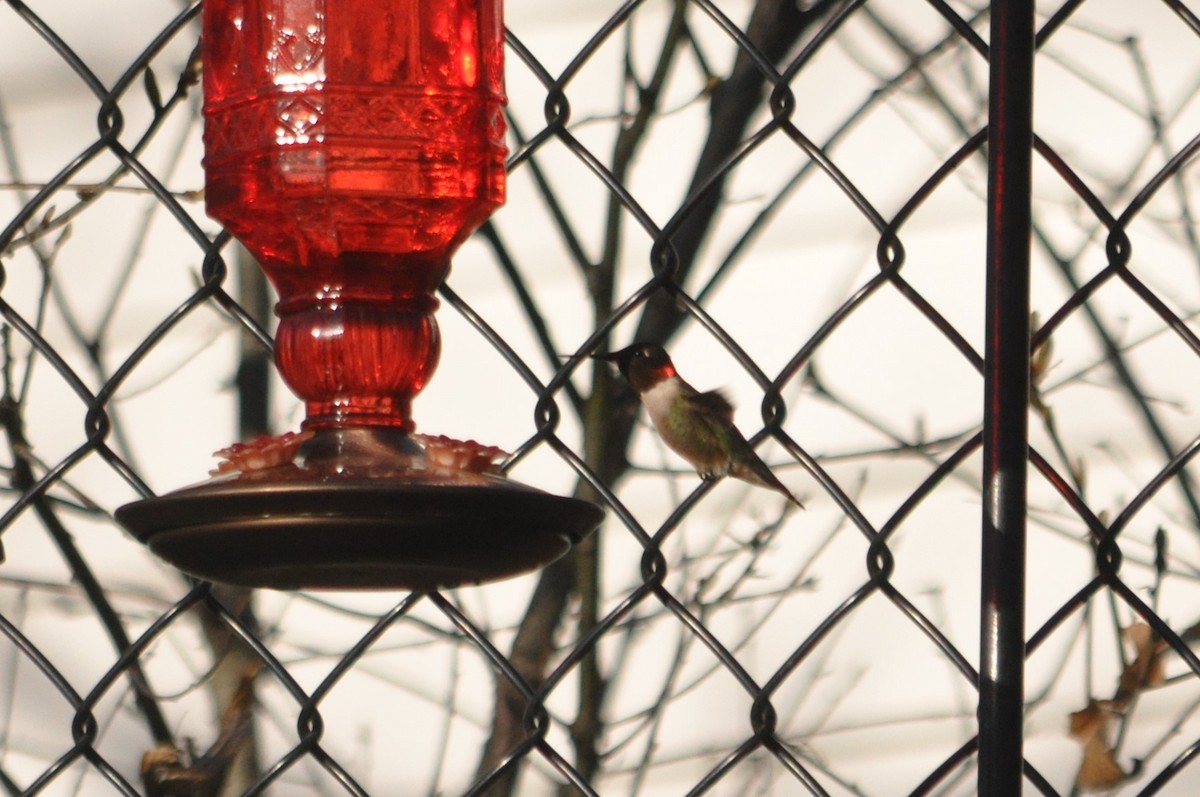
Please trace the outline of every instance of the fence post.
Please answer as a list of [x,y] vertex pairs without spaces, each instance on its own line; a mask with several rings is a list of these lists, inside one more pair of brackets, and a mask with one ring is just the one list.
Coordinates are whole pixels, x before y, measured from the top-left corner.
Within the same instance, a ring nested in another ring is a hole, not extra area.
[[1010,797],[1021,794],[1025,642],[1024,626],[1026,478],[1030,365],[1029,322],[1033,58],[1034,54],[1034,0],[1010,0],[991,4],[989,71],[988,201],[983,494],[978,776],[980,797]]

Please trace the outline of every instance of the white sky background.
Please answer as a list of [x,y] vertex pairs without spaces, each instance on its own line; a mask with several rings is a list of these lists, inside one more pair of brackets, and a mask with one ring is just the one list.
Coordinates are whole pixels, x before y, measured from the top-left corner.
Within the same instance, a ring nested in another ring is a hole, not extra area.
[[[883,525],[934,467],[919,457],[863,454],[909,441],[971,434],[981,414],[982,379],[908,301],[886,286],[837,329],[813,359],[823,383],[845,406],[794,382],[785,387],[788,433],[817,458],[873,525]],[[905,795],[973,732],[974,690],[892,604],[877,595],[846,619],[775,695],[781,726],[820,767],[830,794]],[[1128,204],[1128,189],[1114,197],[1104,182],[1142,184],[1200,129],[1200,45],[1161,3],[1092,0],[1037,60],[1036,129],[1116,212]],[[491,678],[482,657],[414,623],[399,623],[322,703],[326,746],[371,793],[458,793],[467,786],[489,723]],[[876,273],[876,232],[829,179],[813,171],[704,308],[772,378],[842,302]],[[749,734],[749,700],[729,675],[708,673],[714,660],[650,599],[633,612],[645,620],[626,649],[613,634],[600,648],[607,666],[628,655],[607,710],[617,745],[602,794],[635,794],[633,771],[649,736],[631,717],[655,701],[677,648],[683,659],[676,684],[697,684],[669,702],[640,795],[680,795]],[[55,283],[76,322],[92,331],[113,308],[104,361],[111,370],[194,288],[203,255],[146,196],[113,193],[75,221],[54,262]],[[866,581],[867,543],[811,477],[795,465],[777,471],[810,507],[777,534],[742,592],[758,598],[714,608],[704,621],[762,684],[823,619]],[[225,317],[204,307],[185,320],[132,374],[113,405],[139,474],[160,492],[200,480],[235,433],[230,380],[238,338]],[[1056,333],[1047,397],[1072,459],[1085,459],[1088,505],[1114,517],[1166,462],[1104,366],[1093,334],[1077,312]],[[979,454],[907,518],[890,542],[898,564],[891,582],[976,664],[978,629]],[[96,101],[6,5],[0,5],[0,101],[23,182],[45,181],[96,138]],[[985,172],[977,156],[940,187],[902,228],[906,280],[982,352]],[[27,512],[3,537],[9,560],[0,571],[0,612],[34,641],[80,692],[87,692],[112,663],[111,648],[38,523]],[[476,331],[444,307],[442,364],[414,408],[420,429],[515,448],[535,432],[532,394]],[[887,219],[965,138],[913,83],[874,107],[828,154]],[[1026,756],[1064,794],[1069,791],[1081,750],[1066,734],[1067,714],[1112,693],[1119,672],[1110,622],[1094,621],[1090,681],[1077,614],[1030,659],[1029,691],[1046,697],[1029,712]],[[595,328],[586,291],[525,171],[514,174],[497,226],[527,276],[562,352],[573,352]],[[1198,359],[1129,291],[1113,280],[1093,303],[1129,356],[1178,451],[1197,435]],[[398,594],[263,594],[257,607],[272,649],[311,690]],[[797,127],[821,144],[905,61],[859,16],[794,81]],[[724,482],[703,499],[667,544],[671,588],[690,593],[721,562],[715,593],[749,560],[735,552],[780,511],[774,496]],[[629,189],[659,226],[682,200],[708,120],[695,61],[682,54],[663,105],[677,110],[656,123],[630,174]],[[11,647],[0,646],[0,767],[29,780],[70,747],[70,709]],[[110,85],[177,8],[159,0],[30,3]],[[1160,612],[1178,631],[1198,621],[1196,528],[1174,487],[1166,487],[1123,533],[1124,581],[1148,601],[1154,529],[1169,529],[1173,570],[1160,595]],[[1028,629],[1032,632],[1092,576],[1084,526],[1038,476],[1032,476]],[[108,523],[74,512],[69,528],[137,631],[185,592],[181,579]],[[1200,273],[1174,185],[1162,189],[1132,228],[1134,272],[1181,316],[1200,308]],[[695,294],[748,223],[808,159],[778,136],[746,159],[727,190],[730,200],[688,288]],[[189,688],[208,663],[194,629],[180,622],[146,660],[172,723],[202,747],[213,735],[205,691]],[[457,255],[450,283],[545,380],[551,373],[487,247],[473,240]],[[617,4],[509,1],[507,23],[554,75],[563,68]],[[1085,280],[1105,266],[1103,243],[1086,208],[1040,159],[1034,166],[1039,224]],[[746,433],[761,429],[761,390],[701,325],[691,323],[671,348],[681,372],[699,388],[726,387]],[[44,360],[32,370],[27,434],[41,460],[57,464],[85,441],[84,409]],[[620,482],[618,493],[651,534],[699,482],[641,429],[629,457],[646,470]],[[611,151],[622,39],[608,41],[569,86],[574,134],[606,162]],[[1148,754],[1151,775],[1200,734],[1190,718],[1155,750],[1200,691],[1189,681],[1144,696],[1120,760]],[[552,143],[538,156],[591,257],[600,253],[607,189],[570,152]],[[201,188],[199,129],[177,114],[142,159],[174,190]],[[505,651],[535,578],[458,592],[456,601]],[[148,741],[120,683],[100,707],[104,753],[131,779]],[[640,582],[640,549],[612,517],[604,532],[606,611]],[[975,131],[983,122],[964,83],[986,88],[986,63],[969,53],[941,59],[931,77]],[[261,687],[263,756],[279,756],[295,743],[295,704],[269,681]],[[870,3],[921,51],[945,34],[945,24],[921,1]],[[802,794],[772,758],[756,756],[712,793]],[[27,246],[4,259],[3,299],[30,318],[43,281]],[[91,456],[71,471],[70,482],[108,510],[136,496],[104,463]],[[512,477],[555,493],[570,493],[575,476],[551,451],[542,448],[514,470]],[[511,112],[529,132],[542,124],[543,93],[516,58],[509,57]],[[621,298],[648,281],[650,240],[629,219],[621,264]],[[1069,295],[1042,248],[1035,246],[1034,307],[1045,321]],[[651,68],[667,3],[651,2],[635,16],[636,67]],[[44,333],[93,391],[99,384],[53,302]],[[320,768],[301,763],[282,780],[278,795],[340,794]],[[732,63],[733,47],[695,8],[689,17],[719,75]],[[109,794],[102,780],[78,765],[45,794]],[[182,39],[168,47],[156,69],[166,88],[191,48]],[[574,682],[568,677],[549,701],[555,717],[571,719]],[[279,431],[299,424],[297,403],[282,393],[275,403]],[[122,103],[131,132],[143,130],[149,107],[141,97]],[[1166,146],[1158,149],[1142,116],[1153,105],[1164,116]],[[1035,418],[1032,442],[1057,468],[1063,463]],[[1160,794],[1195,794],[1200,771],[1188,771]],[[0,219],[6,223],[26,196],[0,189]],[[1129,35],[1147,59],[1148,85],[1121,40]],[[74,182],[98,179],[114,166],[103,156]],[[431,606],[415,613],[437,630],[450,626]],[[637,314],[618,325],[613,344],[628,343]],[[576,421],[565,410],[560,434],[577,443]],[[570,743],[560,725],[549,738],[570,759]],[[750,3],[720,3],[740,25]],[[530,775],[527,794],[544,793],[550,780]],[[114,288],[128,263],[132,276],[113,306]],[[971,772],[945,794],[973,793]],[[213,234],[200,202],[183,204]],[[771,443],[760,450],[773,465],[786,455]],[[66,192],[48,203],[61,212],[75,200]],[[1195,190],[1195,168],[1186,171],[1181,190]]]

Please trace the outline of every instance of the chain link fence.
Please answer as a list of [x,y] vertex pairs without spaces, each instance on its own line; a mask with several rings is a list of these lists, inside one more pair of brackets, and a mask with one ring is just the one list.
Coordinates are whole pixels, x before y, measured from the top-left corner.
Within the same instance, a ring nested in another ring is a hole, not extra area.
[[[1200,441],[1193,403],[1200,392],[1200,247],[1192,208],[1200,134],[1200,18],[1181,0],[1038,4],[1034,49],[1004,49],[1006,60],[1034,72],[1032,170],[1031,219],[998,250],[1002,267],[1030,244],[1030,304],[991,289],[997,254],[988,181],[1020,147],[990,132],[992,9],[983,3],[910,0],[880,2],[655,0],[580,4],[508,3],[509,203],[464,246],[441,293],[442,365],[415,405],[419,428],[505,447],[513,479],[604,504],[606,524],[554,565],[506,583],[429,593],[257,592],[193,581],[156,560],[112,520],[116,506],[203,479],[213,452],[239,439],[294,429],[303,415],[270,370],[270,296],[257,269],[203,212],[199,108],[198,2],[1,2],[0,7],[0,289],[5,562],[0,571],[0,790],[13,795],[1014,794],[1192,794],[1200,787],[1200,665],[1192,646],[1200,631],[1200,502],[1190,463]],[[635,341],[662,342],[698,389],[727,388],[741,429],[806,508],[734,480],[703,481],[663,446],[610,366],[587,357]],[[1013,435],[1029,474],[996,469],[987,441]],[[994,351],[1022,349],[1021,372],[997,368]],[[1020,3],[995,8],[1021,29]],[[1020,421],[1004,426],[1003,403],[1017,403]]]

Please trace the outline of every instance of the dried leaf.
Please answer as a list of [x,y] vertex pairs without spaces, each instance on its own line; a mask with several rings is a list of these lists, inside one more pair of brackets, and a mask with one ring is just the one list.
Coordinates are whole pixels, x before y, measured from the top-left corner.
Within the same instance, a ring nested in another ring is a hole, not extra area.
[[1096,735],[1089,739],[1084,747],[1084,755],[1074,783],[1080,790],[1100,790],[1109,789],[1121,783],[1127,776],[1116,760],[1113,752],[1102,735]]
[[1161,685],[1165,679],[1162,655],[1166,647],[1149,626],[1145,623],[1137,623],[1123,630],[1124,639],[1134,648],[1136,658],[1127,665],[1120,678],[1116,700],[1127,701],[1145,688]]
[[1152,630],[1149,625],[1143,622],[1139,622],[1125,628],[1122,632],[1123,639],[1132,645],[1137,655],[1141,655],[1143,652],[1147,651],[1152,640],[1153,634]]
[[253,679],[258,667],[252,667],[244,675],[237,692],[224,711],[220,720],[220,733],[210,749],[198,757],[169,744],[160,744],[145,753],[141,763],[140,774],[148,797],[218,797],[231,765],[250,738],[253,706]]
[[177,748],[166,743],[158,745],[144,754],[141,764],[141,777],[147,793],[150,797],[212,797],[216,792],[210,774],[188,767],[187,762],[188,756]]
[[1110,713],[1105,710],[1105,706],[1098,700],[1090,699],[1087,707],[1070,715],[1069,728],[1071,736],[1083,742],[1089,742],[1098,735],[1105,739]]

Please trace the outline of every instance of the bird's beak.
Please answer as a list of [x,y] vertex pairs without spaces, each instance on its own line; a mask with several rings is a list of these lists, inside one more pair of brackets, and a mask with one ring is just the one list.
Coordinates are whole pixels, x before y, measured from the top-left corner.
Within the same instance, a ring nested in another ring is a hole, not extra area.
[[637,348],[638,344],[633,344],[622,349],[603,353],[598,353],[591,355],[591,358],[620,363],[631,356],[632,352]]

